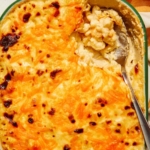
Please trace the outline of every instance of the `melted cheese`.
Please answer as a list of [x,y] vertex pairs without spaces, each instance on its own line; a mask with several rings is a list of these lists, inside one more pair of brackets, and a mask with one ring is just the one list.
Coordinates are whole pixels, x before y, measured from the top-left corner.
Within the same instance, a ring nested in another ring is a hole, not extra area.
[[[6,16],[0,25],[0,37],[1,41],[0,52],[1,69],[0,82],[0,138],[3,150],[67,150],[142,150],[144,146],[144,142],[139,124],[129,96],[129,92],[121,76],[116,74],[113,74],[109,71],[97,67],[79,64],[79,57],[75,53],[77,46],[76,40],[71,35],[79,26],[83,20],[82,15],[82,11],[85,3],[81,1],[60,1],[56,2],[39,0],[31,0],[21,4]],[[16,44],[15,42],[7,48],[2,42],[3,37],[9,37],[8,32],[14,38],[17,34]]]

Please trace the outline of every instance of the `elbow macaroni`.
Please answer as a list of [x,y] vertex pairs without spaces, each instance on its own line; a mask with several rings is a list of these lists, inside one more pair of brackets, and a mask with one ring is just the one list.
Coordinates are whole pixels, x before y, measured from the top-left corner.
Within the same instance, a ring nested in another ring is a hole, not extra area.
[[[114,32],[114,28],[115,24],[119,26],[122,26],[122,19],[118,14],[117,12],[111,9],[110,10],[100,9],[101,8],[97,6],[93,6],[92,11],[90,11],[90,5],[87,5],[86,9],[85,7],[85,21],[82,25],[78,30],[78,32],[83,34],[82,38],[83,44],[87,47],[89,47],[97,51],[101,52],[102,56],[104,53],[108,53],[110,52],[115,48],[117,48],[117,36],[115,30]],[[113,49],[111,48],[109,47],[113,47]]]

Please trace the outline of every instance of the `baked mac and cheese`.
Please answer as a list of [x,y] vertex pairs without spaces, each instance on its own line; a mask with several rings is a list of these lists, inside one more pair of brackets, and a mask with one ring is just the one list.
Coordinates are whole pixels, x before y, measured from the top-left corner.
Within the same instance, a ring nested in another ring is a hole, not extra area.
[[[105,61],[103,67],[90,65],[92,57],[96,55],[101,59],[97,61],[103,63],[104,59],[104,52],[111,53],[116,48],[118,43],[116,42],[117,36],[114,29],[115,24],[121,26],[122,19],[115,10],[103,10],[97,6],[90,6],[86,1],[78,0],[71,1],[63,0],[27,0],[20,3],[11,10],[0,23],[0,137],[2,150],[121,150],[142,150],[144,146],[144,142],[142,134],[129,94],[128,88],[124,82],[119,70],[119,65],[113,61],[115,65],[111,65],[105,68]],[[143,89],[140,86],[138,90]],[[143,98],[140,103],[143,104]],[[138,75],[138,67],[136,74]],[[140,82],[136,80],[137,84]]]

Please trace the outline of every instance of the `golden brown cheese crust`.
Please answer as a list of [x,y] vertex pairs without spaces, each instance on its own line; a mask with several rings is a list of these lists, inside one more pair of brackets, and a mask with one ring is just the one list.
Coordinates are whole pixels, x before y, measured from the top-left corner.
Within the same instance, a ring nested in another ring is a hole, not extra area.
[[74,53],[76,49],[76,44],[74,38],[70,37],[71,33],[77,28],[82,21],[83,2],[81,1],[45,1],[30,0],[29,2],[24,3],[11,12],[0,24],[0,59],[1,63],[0,88],[0,137],[2,146],[4,150],[64,150],[128,150],[132,149],[139,150],[143,149],[144,143],[140,127],[130,99],[128,90],[121,76],[111,74],[102,69],[95,67],[83,66],[78,64],[78,56]]

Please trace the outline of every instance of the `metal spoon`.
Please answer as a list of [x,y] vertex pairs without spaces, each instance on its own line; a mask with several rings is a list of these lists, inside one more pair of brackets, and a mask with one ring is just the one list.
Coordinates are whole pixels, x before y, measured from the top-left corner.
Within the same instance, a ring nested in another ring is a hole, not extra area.
[[128,78],[125,67],[126,59],[128,57],[129,45],[127,39],[127,37],[125,33],[120,31],[121,30],[116,30],[117,33],[119,37],[119,41],[121,45],[115,52],[116,57],[116,61],[121,65],[121,70],[123,78],[125,82],[128,86],[130,90],[131,96],[131,97],[133,104],[134,107],[140,124],[144,138],[147,146],[148,150],[150,150],[150,128],[146,119],[145,118],[139,105],[136,97],[134,93],[134,91]]

